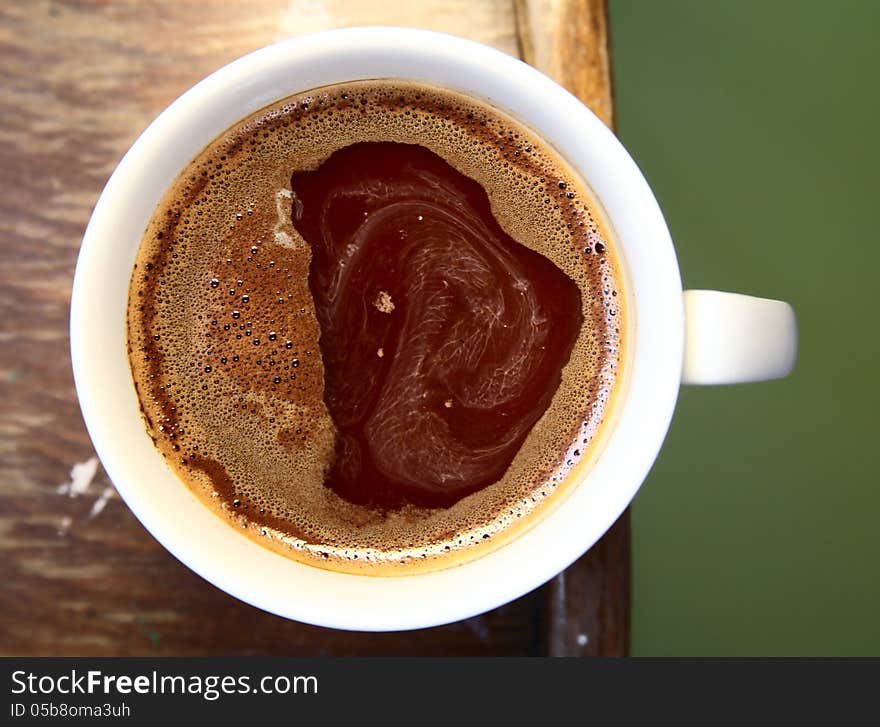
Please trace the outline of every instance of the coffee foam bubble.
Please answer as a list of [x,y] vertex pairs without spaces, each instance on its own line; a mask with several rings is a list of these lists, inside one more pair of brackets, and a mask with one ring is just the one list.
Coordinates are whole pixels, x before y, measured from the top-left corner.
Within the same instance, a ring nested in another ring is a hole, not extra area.
[[[371,81],[328,87],[293,97],[259,112],[219,137],[185,169],[157,208],[145,234],[132,275],[128,311],[129,357],[147,428],[171,467],[206,503],[252,538],[297,560],[340,571],[394,574],[444,567],[504,542],[559,488],[572,468],[587,458],[619,374],[623,320],[617,262],[586,187],[539,137],[501,112],[451,91],[395,81]],[[518,242],[548,257],[579,286],[585,320],[552,403],[534,427],[501,480],[443,510],[406,506],[391,513],[347,503],[322,484],[334,451],[335,429],[324,403],[320,332],[308,286],[310,249],[290,223],[297,201],[289,189],[291,172],[315,169],[336,150],[362,141],[390,141],[423,145],[484,186],[499,224]]]

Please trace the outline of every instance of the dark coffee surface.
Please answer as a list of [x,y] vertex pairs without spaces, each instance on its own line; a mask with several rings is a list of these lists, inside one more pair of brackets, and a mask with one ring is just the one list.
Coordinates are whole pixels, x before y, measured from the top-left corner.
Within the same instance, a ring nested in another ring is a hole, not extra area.
[[429,150],[417,145],[386,142],[356,144],[337,151],[315,171],[294,173],[291,183],[294,203],[293,225],[313,251],[309,280],[320,328],[325,381],[324,399],[337,430],[334,458],[325,483],[343,498],[359,504],[390,508],[409,503],[429,507],[446,507],[501,478],[527,434],[550,403],[583,321],[578,286],[547,258],[514,241],[495,221],[485,190]]
[[130,360],[148,431],[171,466],[205,503],[257,541],[299,560],[347,572],[403,573],[446,566],[499,544],[562,498],[569,472],[587,465],[619,375],[624,321],[617,264],[587,189],[544,142],[499,110],[450,91],[397,81],[372,81],[329,87],[288,99],[253,116],[217,138],[188,166],[160,203],[145,234],[132,277],[128,319]]

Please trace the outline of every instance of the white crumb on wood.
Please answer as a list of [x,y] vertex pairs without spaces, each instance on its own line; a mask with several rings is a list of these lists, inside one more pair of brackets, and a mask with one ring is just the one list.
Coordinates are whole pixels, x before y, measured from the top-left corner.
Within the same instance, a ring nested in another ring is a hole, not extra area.
[[102,512],[109,500],[115,496],[115,489],[111,486],[107,486],[93,504],[88,517],[91,519],[95,517]]
[[97,472],[98,466],[98,461],[97,457],[92,457],[83,462],[74,464],[70,472],[70,481],[60,484],[57,488],[58,494],[66,494],[70,497],[76,497],[86,493],[94,478]]
[[379,347],[377,351],[377,356],[380,358],[384,357],[384,352],[383,348]]
[[[70,480],[59,485],[56,489],[58,493],[72,498],[87,494],[98,470],[99,462],[97,457],[92,457],[85,461],[74,464],[70,472]],[[108,501],[116,495],[115,489],[111,484],[104,487],[93,503],[88,516],[89,519],[94,518],[104,510]],[[58,536],[66,535],[73,522],[72,516],[64,516],[59,521]]]
[[587,634],[582,633],[577,636],[577,644],[580,646],[586,646],[589,641]]
[[385,291],[379,291],[373,303],[374,306],[381,312],[390,314],[395,308],[394,304],[389,293]]

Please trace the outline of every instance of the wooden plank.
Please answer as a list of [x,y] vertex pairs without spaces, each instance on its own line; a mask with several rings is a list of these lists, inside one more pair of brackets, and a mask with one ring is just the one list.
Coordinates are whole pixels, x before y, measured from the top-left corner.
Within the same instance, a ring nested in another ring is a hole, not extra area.
[[515,0],[517,30],[520,42],[520,55],[525,61],[538,68],[576,95],[609,127],[613,127],[612,90],[609,50],[607,0]]
[[0,427],[0,550],[7,569],[0,595],[0,652],[7,654],[179,655],[200,654],[454,654],[621,653],[625,648],[628,572],[628,532],[625,525],[550,586],[484,616],[417,634],[362,634],[314,628],[268,615],[232,599],[195,576],[164,551],[119,501],[102,470],[76,498],[58,490],[74,464],[88,464],[94,455],[77,408],[70,367],[67,322],[71,279],[79,243],[93,205],[113,167],[138,134],[163,107],[200,78],[231,59],[280,38],[338,25],[389,24],[428,27],[470,37],[514,54],[521,52],[577,93],[608,122],[611,117],[603,2],[432,1],[415,3],[255,0],[166,0],[150,3],[128,0],[110,3],[44,1],[0,4],[0,185],[0,397],[5,405]]
[[628,510],[592,549],[544,587],[545,622],[540,631],[543,637],[541,652],[551,656],[626,656],[629,649],[630,545],[630,523]]

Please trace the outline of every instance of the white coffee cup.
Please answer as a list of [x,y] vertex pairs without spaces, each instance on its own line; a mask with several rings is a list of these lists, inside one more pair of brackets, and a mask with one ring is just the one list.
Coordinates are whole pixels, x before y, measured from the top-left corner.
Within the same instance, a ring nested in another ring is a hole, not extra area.
[[[638,168],[615,136],[576,98],[530,66],[490,48],[443,34],[399,28],[353,28],[317,34],[268,46],[223,67],[177,99],[142,134],[115,169],[94,210],[83,241],[76,270],[71,307],[71,349],[76,386],[84,418],[99,457],[123,499],[148,530],[177,558],[217,587],[265,611],[317,625],[358,630],[396,630],[432,626],[473,616],[523,595],[556,575],[591,547],[627,507],[653,464],[668,428],[681,383],[711,384],[753,381],[784,376],[793,368],[798,343],[794,313],[787,303],[713,291],[683,291],[674,249],[658,204]],[[145,431],[128,363],[125,318],[129,278],[143,231],[164,191],[193,157],[226,128],[273,101],[330,83],[379,78],[409,79],[454,88],[509,112],[552,144],[589,185],[609,224],[625,274],[629,329],[625,380],[618,395],[613,419],[594,464],[566,489],[565,499],[505,546],[476,559],[445,570],[400,577],[376,577],[336,573],[295,562],[253,542],[208,510],[171,471]]]

